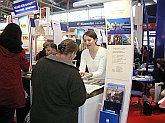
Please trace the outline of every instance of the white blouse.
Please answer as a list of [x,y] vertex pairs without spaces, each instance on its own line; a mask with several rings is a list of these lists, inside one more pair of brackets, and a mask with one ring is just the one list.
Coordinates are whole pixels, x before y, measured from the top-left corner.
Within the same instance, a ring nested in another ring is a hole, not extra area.
[[80,72],[85,72],[86,66],[87,66],[89,73],[92,73],[94,78],[105,79],[106,67],[107,53],[107,49],[103,48],[104,47],[99,47],[99,48],[94,59],[91,56],[89,52],[89,49],[86,49],[82,52],[81,57],[80,67],[79,68]]

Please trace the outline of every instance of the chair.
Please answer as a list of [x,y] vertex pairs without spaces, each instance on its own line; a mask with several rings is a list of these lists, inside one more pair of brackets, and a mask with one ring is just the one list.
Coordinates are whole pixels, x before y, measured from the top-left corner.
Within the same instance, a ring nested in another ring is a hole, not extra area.
[[140,104],[140,99],[142,99],[143,93],[143,84],[142,83],[135,80],[133,80],[132,83],[131,96],[132,97],[137,97],[138,99],[138,104]]
[[[137,101],[138,106],[140,109],[140,115],[142,115],[143,109],[143,84],[142,83],[135,80],[132,80],[132,84],[131,95],[131,104],[132,102],[132,97],[137,97],[138,99],[138,103]],[[142,103],[141,101],[142,99]]]

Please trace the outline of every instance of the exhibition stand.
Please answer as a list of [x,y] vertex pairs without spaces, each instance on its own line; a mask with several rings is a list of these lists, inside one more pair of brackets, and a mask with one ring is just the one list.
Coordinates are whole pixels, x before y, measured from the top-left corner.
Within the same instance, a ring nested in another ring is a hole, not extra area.
[[[79,112],[78,123],[126,123],[128,114],[132,81],[133,59],[133,30],[132,17],[131,13],[132,5],[131,0],[97,0],[99,1],[91,0],[82,0],[79,2],[86,4],[93,4],[97,2],[104,3],[105,19],[88,21],[77,22],[73,22],[69,23],[69,27],[76,27],[80,32],[80,38],[82,38],[82,34],[89,29],[94,30],[97,34],[101,43],[108,43],[107,50],[108,50],[107,57],[106,74],[105,83],[100,84],[94,80],[93,84],[89,83],[85,83],[85,85],[88,95],[87,99],[83,106],[79,107]],[[39,11],[38,6],[36,0],[22,0],[21,3],[20,0],[14,2],[13,6],[15,14],[15,18],[18,18],[18,23],[22,30],[23,47],[25,50],[30,62],[32,71],[32,57],[33,52],[39,52],[41,50],[43,42],[47,39],[40,39],[40,45],[37,38],[47,35],[54,35],[50,38],[54,39],[54,43],[59,44],[62,39],[61,26],[60,22],[54,20],[50,21],[49,15],[50,13],[50,9],[44,7],[45,13],[41,13],[41,20],[35,24],[37,25],[36,28],[40,32],[42,27],[45,33],[39,32],[32,38],[32,34],[30,16],[35,11]],[[27,95],[28,110],[30,109],[31,101],[31,73],[24,74],[22,77]],[[97,26],[104,26],[104,29],[97,28]],[[78,1],[73,4],[79,6]],[[35,43],[31,42],[34,37]],[[54,33],[50,32],[51,27]],[[83,28],[84,32],[81,32]],[[108,41],[106,40],[108,36]],[[28,10],[30,11],[23,11]]]
[[[107,112],[103,114],[107,115],[107,113],[111,114],[110,117],[105,118],[103,119],[100,117],[101,120],[100,123],[106,123],[106,119],[110,118],[109,119],[109,121],[114,120],[113,123],[126,123],[128,114],[130,98],[131,87],[132,83],[132,79],[133,59],[133,27],[131,11],[132,9],[132,4],[130,0],[111,0],[111,2],[108,2],[104,3],[104,7],[106,20],[107,29],[107,33],[109,37],[109,45],[107,46],[108,52],[107,58],[106,75],[105,85],[104,92],[104,99],[103,101],[105,106],[104,111],[109,110],[115,111],[116,112],[112,113]],[[118,121],[116,121],[116,117],[119,117]],[[109,107],[107,106],[110,105]]]
[[[131,12],[132,8],[132,2],[129,0],[97,0],[99,1],[91,0],[77,0],[73,5],[74,7],[78,7],[86,5],[90,5],[98,3],[104,3],[105,20],[106,24],[106,32],[108,39],[108,44],[107,48],[108,50],[107,57],[106,74],[104,90],[102,104],[103,105],[101,109],[100,110],[100,115],[99,120],[94,122],[105,123],[126,123],[128,114],[130,98],[131,87],[132,83],[133,58],[133,24]],[[88,123],[91,120],[89,119]]]

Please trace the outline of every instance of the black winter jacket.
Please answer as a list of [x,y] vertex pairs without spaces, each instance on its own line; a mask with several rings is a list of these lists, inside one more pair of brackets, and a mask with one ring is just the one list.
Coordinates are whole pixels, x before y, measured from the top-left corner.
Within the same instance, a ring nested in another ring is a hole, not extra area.
[[73,66],[74,65],[70,62],[55,56],[51,55],[50,55],[45,58],[41,58],[38,62],[34,68],[32,72],[32,85],[33,93],[31,113],[31,123],[78,123],[78,107],[84,104],[84,103],[86,99],[86,90],[77,68]]

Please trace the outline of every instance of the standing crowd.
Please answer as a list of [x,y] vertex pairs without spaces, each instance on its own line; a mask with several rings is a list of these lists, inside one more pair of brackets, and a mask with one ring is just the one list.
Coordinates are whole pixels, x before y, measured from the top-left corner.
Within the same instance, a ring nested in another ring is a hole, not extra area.
[[[77,43],[71,39],[63,40],[60,44],[56,45],[52,41],[48,41],[43,44],[43,50],[38,53],[35,58],[37,62],[32,71],[32,103],[30,114],[30,122],[33,123],[78,123],[78,108],[84,104],[86,100],[87,95],[85,86],[83,81],[81,77],[87,74],[100,79],[104,79],[105,75],[106,61],[106,49],[96,44],[98,39],[96,33],[93,31],[88,31],[84,33],[83,38],[84,42],[78,47]],[[15,109],[17,114],[21,108],[25,107],[25,95],[22,80],[22,72],[28,72],[30,65],[25,52],[22,46],[22,32],[20,28],[17,24],[11,23],[6,26],[6,27],[0,36],[0,102],[0,123],[14,123]],[[72,62],[75,58],[78,62],[78,68]],[[17,123],[23,123],[23,121],[20,121],[19,115],[15,115],[17,116]],[[80,55],[77,57],[75,56]]]

